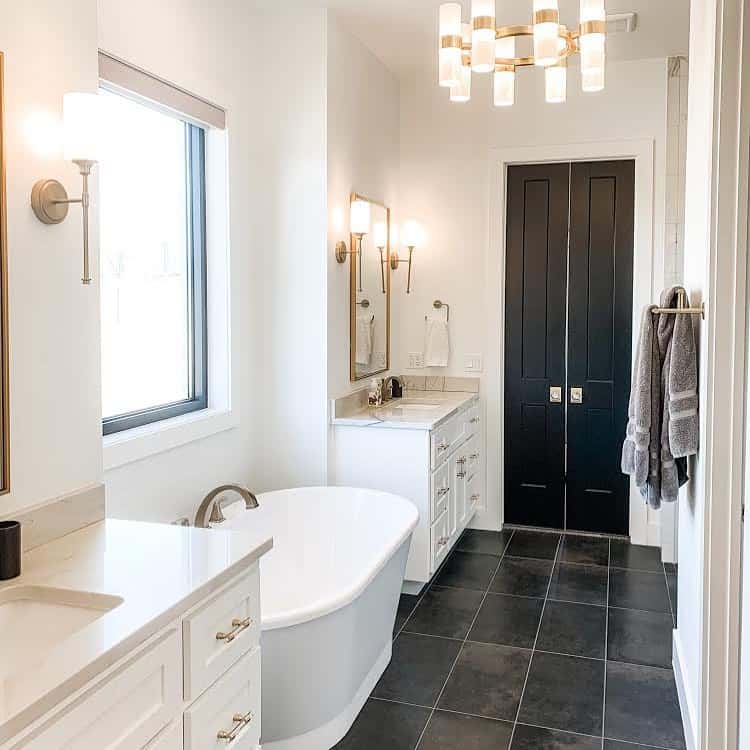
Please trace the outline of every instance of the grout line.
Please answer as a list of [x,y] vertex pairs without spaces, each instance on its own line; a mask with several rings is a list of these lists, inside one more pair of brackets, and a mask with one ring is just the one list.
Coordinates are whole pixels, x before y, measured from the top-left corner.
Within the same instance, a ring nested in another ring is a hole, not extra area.
[[467,631],[466,635],[455,659],[438,695],[427,721],[418,739],[414,750],[418,750],[424,736],[450,679],[460,658],[469,635],[483,606],[489,592],[489,588],[494,580],[501,565],[505,554],[515,533],[513,531],[503,551],[503,555],[499,559],[494,572],[488,583],[481,602]]
[[558,538],[558,543],[553,560],[553,570],[548,581],[547,590],[542,608],[534,642],[532,646],[529,662],[520,696],[517,710],[511,733],[509,744],[510,749],[512,746],[521,711],[524,696],[533,663],[534,655],[542,626],[544,614],[554,574],[554,570],[555,562],[559,553],[563,537]]
[[601,746],[602,750],[605,748],[605,731],[606,709],[607,677],[608,651],[609,606],[610,582],[610,573],[611,569],[609,565],[611,561],[611,540],[608,546],[608,563],[607,584],[606,603],[605,626],[604,666],[604,679],[603,688],[602,711],[602,723]]

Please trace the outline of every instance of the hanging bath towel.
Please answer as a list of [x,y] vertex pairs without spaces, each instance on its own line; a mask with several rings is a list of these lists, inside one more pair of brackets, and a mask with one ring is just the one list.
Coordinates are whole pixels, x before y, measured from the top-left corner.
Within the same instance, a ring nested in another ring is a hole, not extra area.
[[449,330],[447,322],[441,319],[427,318],[425,326],[425,367],[447,367],[450,353]]

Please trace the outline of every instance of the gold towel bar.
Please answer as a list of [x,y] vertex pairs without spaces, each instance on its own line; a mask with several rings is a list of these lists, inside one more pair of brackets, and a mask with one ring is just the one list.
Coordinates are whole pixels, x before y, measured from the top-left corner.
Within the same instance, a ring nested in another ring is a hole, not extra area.
[[705,321],[705,303],[702,303],[699,308],[695,308],[687,306],[687,295],[683,290],[678,293],[678,302],[676,308],[655,308],[652,310],[652,314],[681,314],[700,315]]

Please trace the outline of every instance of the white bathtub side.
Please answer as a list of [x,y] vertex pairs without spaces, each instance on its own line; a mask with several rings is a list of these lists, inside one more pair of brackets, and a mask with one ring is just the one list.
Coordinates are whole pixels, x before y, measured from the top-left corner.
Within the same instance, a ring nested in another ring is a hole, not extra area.
[[390,660],[393,630],[410,544],[409,536],[361,594],[349,604],[322,617],[289,627],[267,630],[262,633],[263,668],[262,681],[263,750],[328,750],[344,737]]

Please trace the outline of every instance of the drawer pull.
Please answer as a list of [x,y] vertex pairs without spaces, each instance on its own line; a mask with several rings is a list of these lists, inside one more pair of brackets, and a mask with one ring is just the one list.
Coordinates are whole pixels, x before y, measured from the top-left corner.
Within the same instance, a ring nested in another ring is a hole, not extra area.
[[217,739],[224,740],[228,743],[234,742],[241,730],[251,723],[253,716],[253,712],[249,712],[245,715],[239,714],[235,714],[232,719],[234,723],[233,727],[230,731],[222,730],[217,733]]
[[445,451],[449,448],[449,444],[444,442],[443,442],[438,445],[438,451],[442,451],[441,452]]
[[237,619],[232,620],[232,630],[226,633],[222,632],[216,632],[216,640],[223,641],[230,643],[242,632],[250,627],[252,623],[251,617],[243,620]]
[[457,478],[465,478],[467,473],[464,471],[460,471],[462,472],[457,472],[456,477],[457,475]]
[[456,458],[456,463],[460,465],[464,465],[466,462],[466,457],[462,457],[457,459]]
[[476,460],[479,458],[480,454],[477,452],[472,454],[471,453],[470,458],[472,460]]
[[471,424],[476,424],[480,422],[480,418],[478,417],[472,417],[470,421]]
[[475,503],[479,501],[480,497],[480,495],[479,494],[475,494],[471,496],[471,501]]
[[447,546],[448,542],[449,542],[448,538],[444,537],[441,537],[438,541],[438,547],[441,548]]
[[450,487],[446,487],[448,488],[442,488],[438,490],[438,497],[442,497],[446,495],[450,492]]

